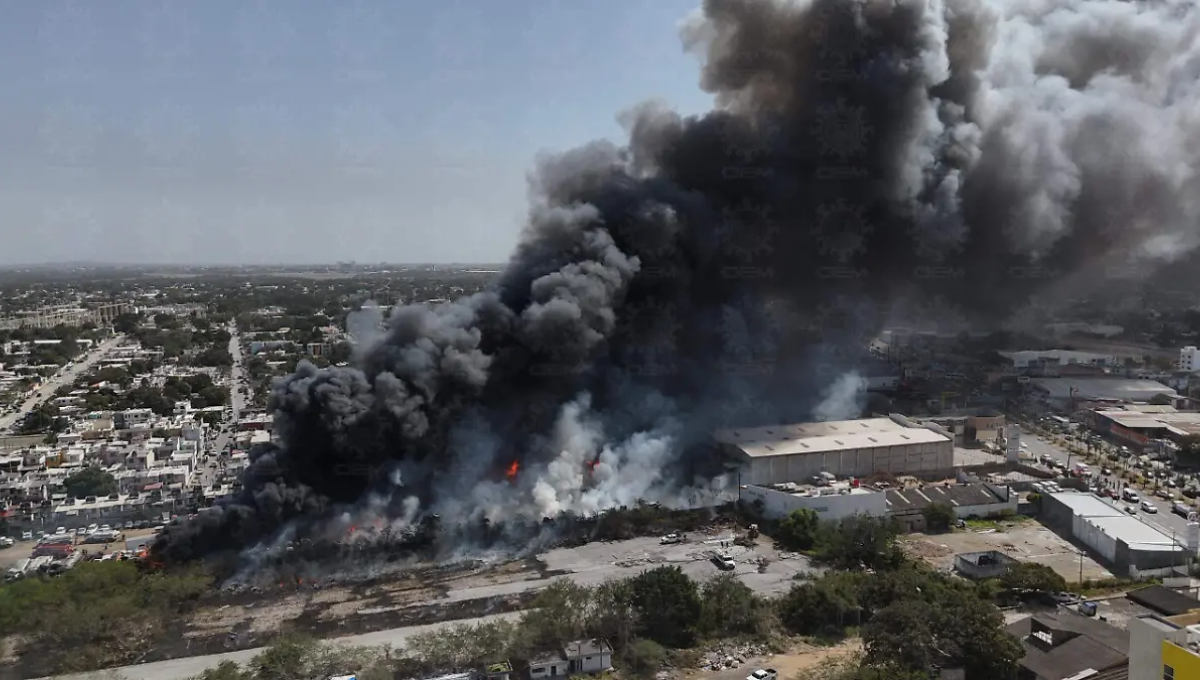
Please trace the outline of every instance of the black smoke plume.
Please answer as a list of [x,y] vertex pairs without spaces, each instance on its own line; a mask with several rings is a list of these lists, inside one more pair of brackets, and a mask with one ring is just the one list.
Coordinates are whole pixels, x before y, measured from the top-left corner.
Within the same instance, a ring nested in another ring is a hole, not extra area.
[[854,416],[855,370],[866,341],[900,304],[953,313],[962,323],[994,327],[1031,301],[1052,304],[1119,270],[1139,269],[1195,245],[1200,141],[1198,13],[1186,3],[1103,0],[710,0],[683,25],[684,45],[704,58],[701,86],[716,99],[712,113],[686,119],[655,103],[625,113],[628,145],[599,142],[537,161],[527,231],[495,289],[445,304],[403,306],[391,311],[386,330],[349,369],[301,366],[270,395],[281,443],[256,450],[240,496],[187,524],[167,528],[154,550],[172,561],[242,550],[372,517],[409,524],[435,513],[447,523],[537,521],[566,512],[583,515],[641,500],[683,504],[712,491],[719,466],[699,443],[715,425]]

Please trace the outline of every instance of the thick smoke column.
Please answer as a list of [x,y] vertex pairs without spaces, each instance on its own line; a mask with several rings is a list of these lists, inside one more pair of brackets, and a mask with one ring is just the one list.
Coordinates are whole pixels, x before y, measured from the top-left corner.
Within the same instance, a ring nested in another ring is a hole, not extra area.
[[174,560],[251,547],[297,530],[314,532],[358,511],[407,520],[432,511],[445,521],[533,519],[566,511],[584,513],[637,501],[681,502],[720,472],[700,443],[714,426],[849,415],[861,385],[852,373],[869,337],[897,304],[936,298],[973,324],[998,324],[1032,298],[1051,302],[1105,277],[1112,267],[1146,266],[1196,244],[1200,129],[1200,18],[1188,3],[1103,0],[710,0],[682,29],[686,47],[704,57],[701,85],[716,96],[714,112],[692,119],[648,103],[623,116],[630,138],[624,148],[602,141],[537,161],[527,231],[495,289],[446,304],[402,306],[391,312],[384,336],[364,348],[353,367],[320,370],[303,363],[271,396],[282,443],[255,452],[241,497],[186,525],[168,528],[155,550]]

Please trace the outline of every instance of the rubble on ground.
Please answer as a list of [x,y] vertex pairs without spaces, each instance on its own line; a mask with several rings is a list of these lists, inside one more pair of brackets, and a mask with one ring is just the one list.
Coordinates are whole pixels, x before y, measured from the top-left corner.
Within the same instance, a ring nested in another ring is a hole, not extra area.
[[748,644],[727,644],[703,652],[703,659],[700,665],[700,670],[708,670],[713,671],[731,668],[735,669],[746,663],[748,659],[767,655],[770,650],[764,645],[750,643]]

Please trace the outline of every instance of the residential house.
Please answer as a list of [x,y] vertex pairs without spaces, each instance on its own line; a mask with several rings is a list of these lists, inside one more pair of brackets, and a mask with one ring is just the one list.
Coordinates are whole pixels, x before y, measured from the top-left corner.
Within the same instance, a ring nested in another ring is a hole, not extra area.
[[570,641],[563,648],[552,650],[529,660],[529,678],[533,680],[586,673],[599,673],[612,668],[612,647],[604,640],[598,639]]
[[1067,611],[1056,613],[1041,613],[1021,620],[1007,626],[1006,630],[1020,641],[1025,653],[1019,664],[1018,680],[1064,680],[1086,677],[1085,671],[1101,671],[1128,666],[1130,641],[1126,632],[1104,622]]
[[570,673],[596,673],[605,671],[612,667],[612,648],[605,640],[599,639],[573,641],[566,646],[565,652],[570,665]]
[[529,667],[528,675],[531,680],[564,676],[568,675],[569,664],[565,652],[561,649],[548,651],[528,660]]

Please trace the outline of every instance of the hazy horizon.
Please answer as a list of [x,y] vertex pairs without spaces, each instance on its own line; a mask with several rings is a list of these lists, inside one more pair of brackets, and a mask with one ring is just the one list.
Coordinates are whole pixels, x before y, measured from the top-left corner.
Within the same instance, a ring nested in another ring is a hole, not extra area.
[[398,5],[373,0],[313,7],[268,0],[218,0],[200,5],[115,0],[102,6],[64,0],[12,4],[0,29],[0,71],[7,94],[0,107],[0,216],[5,220],[0,265],[82,261],[177,264],[290,264],[346,261],[491,262],[507,260],[526,219],[528,173],[542,150],[562,151],[601,138],[623,142],[619,113],[647,99],[662,98],[686,114],[707,110],[712,99],[698,89],[698,61],[683,51],[676,25],[699,0],[632,1],[615,6],[596,0],[566,3],[519,0],[499,6],[478,0]]

